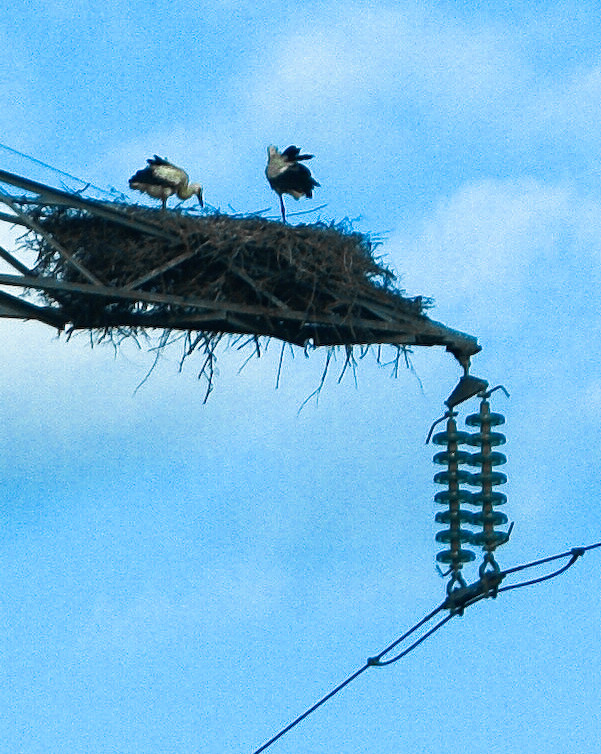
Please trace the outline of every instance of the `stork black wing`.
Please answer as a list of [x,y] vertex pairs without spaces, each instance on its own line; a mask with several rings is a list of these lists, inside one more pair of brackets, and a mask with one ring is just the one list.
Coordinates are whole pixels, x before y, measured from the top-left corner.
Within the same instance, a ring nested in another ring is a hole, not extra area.
[[282,193],[299,192],[310,198],[314,187],[321,186],[312,176],[310,171],[306,166],[294,162],[282,173],[277,178],[274,182],[276,190]]
[[291,145],[282,152],[282,154],[288,161],[293,162],[304,160],[312,159],[314,155],[306,154],[300,154],[300,148],[295,146]]
[[285,149],[282,154],[285,158],[290,161],[294,161],[297,159],[297,155],[300,153],[300,149],[298,147],[291,145]]
[[152,166],[153,165],[157,166],[161,165],[166,166],[171,166],[172,164],[167,160],[155,154],[152,158],[148,158],[147,163]]
[[158,178],[151,167],[147,167],[136,172],[129,180],[129,185],[133,188],[135,184],[156,185],[165,186],[165,181]]

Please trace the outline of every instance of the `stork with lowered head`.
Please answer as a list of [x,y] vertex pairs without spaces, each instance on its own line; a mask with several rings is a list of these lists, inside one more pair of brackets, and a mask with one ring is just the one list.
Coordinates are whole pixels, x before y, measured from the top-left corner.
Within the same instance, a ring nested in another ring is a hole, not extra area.
[[289,146],[282,153],[272,144],[268,149],[268,161],[266,169],[266,177],[272,189],[279,195],[282,221],[286,222],[285,208],[283,198],[284,193],[290,194],[297,200],[303,196],[311,198],[313,189],[321,185],[312,177],[310,170],[300,161],[312,159],[314,155],[308,154],[301,154],[299,148],[295,146]]
[[190,183],[188,174],[181,168],[155,154],[153,158],[148,158],[146,167],[136,172],[129,180],[129,185],[132,189],[143,192],[162,201],[163,210],[165,210],[168,198],[175,194],[182,200],[190,199],[194,194],[198,196],[199,204],[204,207],[202,186],[197,183]]

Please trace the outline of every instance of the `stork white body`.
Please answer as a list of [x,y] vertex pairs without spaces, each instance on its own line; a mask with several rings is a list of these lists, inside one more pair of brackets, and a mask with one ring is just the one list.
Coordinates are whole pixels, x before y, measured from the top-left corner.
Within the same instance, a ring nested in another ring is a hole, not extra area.
[[291,195],[297,200],[304,196],[312,198],[313,188],[320,186],[318,182],[314,180],[309,169],[299,161],[311,159],[314,155],[300,154],[300,149],[295,146],[290,146],[281,153],[275,146],[271,145],[268,149],[268,161],[266,169],[266,176],[271,188],[279,195],[282,220],[286,223],[285,209],[283,198],[284,193]]
[[130,188],[146,193],[154,198],[161,199],[164,210],[168,199],[171,195],[177,195],[180,199],[185,200],[197,194],[200,205],[204,207],[202,186],[197,183],[190,183],[188,174],[181,168],[154,154],[154,157],[147,160],[148,166],[136,172],[129,180]]

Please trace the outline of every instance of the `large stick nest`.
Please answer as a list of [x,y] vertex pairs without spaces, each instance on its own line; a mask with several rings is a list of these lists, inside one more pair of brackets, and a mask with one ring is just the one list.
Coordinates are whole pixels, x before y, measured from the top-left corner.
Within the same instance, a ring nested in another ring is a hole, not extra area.
[[259,336],[273,337],[302,346],[345,346],[347,363],[356,345],[394,344],[397,360],[407,345],[444,345],[462,361],[480,349],[474,339],[430,320],[424,315],[429,299],[407,297],[396,284],[394,274],[373,254],[378,242],[353,230],[349,223],[291,226],[257,217],[234,217],[216,213],[200,216],[174,211],[162,211],[115,203],[70,207],[66,204],[25,204],[23,211],[30,227],[22,243],[38,255],[34,273],[40,284],[35,286],[49,306],[58,311],[72,330],[89,330],[94,342],[109,337],[113,342],[154,329],[162,331],[160,345],[166,344],[173,331],[185,334],[184,357],[199,349],[206,357],[200,374],[207,378],[211,389],[216,345],[226,333],[251,336],[258,352]]
[[[293,312],[307,322],[330,321],[349,326],[374,319],[373,306],[383,306],[393,314],[419,316],[423,314],[423,298],[409,299],[394,284],[394,274],[373,257],[374,245],[368,236],[351,230],[347,225],[286,225],[254,216],[242,218],[218,214],[198,217],[177,213],[127,207],[125,216],[141,220],[166,233],[164,238],[78,210],[46,206],[36,220],[43,233],[30,233],[27,245],[38,253],[36,273],[70,283],[89,283],[85,276],[61,254],[53,240],[104,286],[176,296],[177,304],[168,300],[142,303],[138,300],[95,300],[93,316],[100,328],[107,323],[102,315],[110,312],[110,322],[141,311],[166,314],[186,308],[184,299],[235,312],[241,305],[246,313],[273,319],[260,332],[273,328],[273,335],[279,337],[274,317],[290,318]],[[89,299],[76,291],[59,290],[44,294],[67,310],[76,325],[91,316]]]

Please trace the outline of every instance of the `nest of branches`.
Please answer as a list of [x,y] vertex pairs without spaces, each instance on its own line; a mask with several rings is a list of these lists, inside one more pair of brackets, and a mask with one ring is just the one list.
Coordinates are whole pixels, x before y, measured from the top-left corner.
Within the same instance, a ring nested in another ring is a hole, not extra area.
[[408,322],[428,321],[423,312],[428,300],[405,297],[395,283],[395,275],[373,255],[378,242],[352,229],[349,223],[336,224],[288,225],[254,216],[236,217],[216,213],[202,216],[116,204],[102,215],[92,210],[44,204],[28,209],[32,229],[24,238],[24,244],[38,255],[34,273],[59,284],[42,290],[46,303],[61,310],[71,330],[86,329],[96,334],[95,339],[136,336],[152,327],[162,330],[161,344],[167,343],[171,332],[185,333],[185,355],[201,348],[207,357],[202,371],[212,384],[215,345],[225,333],[253,337],[257,351],[259,336],[275,337],[298,345],[345,346],[348,358],[355,344],[395,343],[394,337],[373,331],[374,323],[385,323],[389,330],[398,321],[401,333]]
[[[128,207],[123,208],[124,218],[142,221],[147,230],[108,220],[86,211],[60,207],[46,207],[36,220],[43,233],[30,234],[27,245],[38,253],[36,273],[71,283],[87,283],[91,280],[68,257],[92,274],[105,287],[176,296],[178,302],[158,301],[145,308],[167,312],[182,306],[181,299],[227,306],[261,307],[282,313],[287,311],[302,312],[307,320],[324,318],[335,314],[347,319],[373,316],[366,307],[371,303],[381,303],[408,314],[422,314],[422,299],[408,299],[394,285],[395,276],[374,257],[374,244],[368,236],[354,231],[347,224],[331,225],[320,224],[291,226],[257,217],[235,217],[219,214],[198,216]],[[60,291],[49,294],[49,299],[76,310],[82,303],[82,294]],[[138,310],[138,301],[116,300],[111,303],[112,310],[126,314]],[[153,235],[152,228],[162,232]]]

